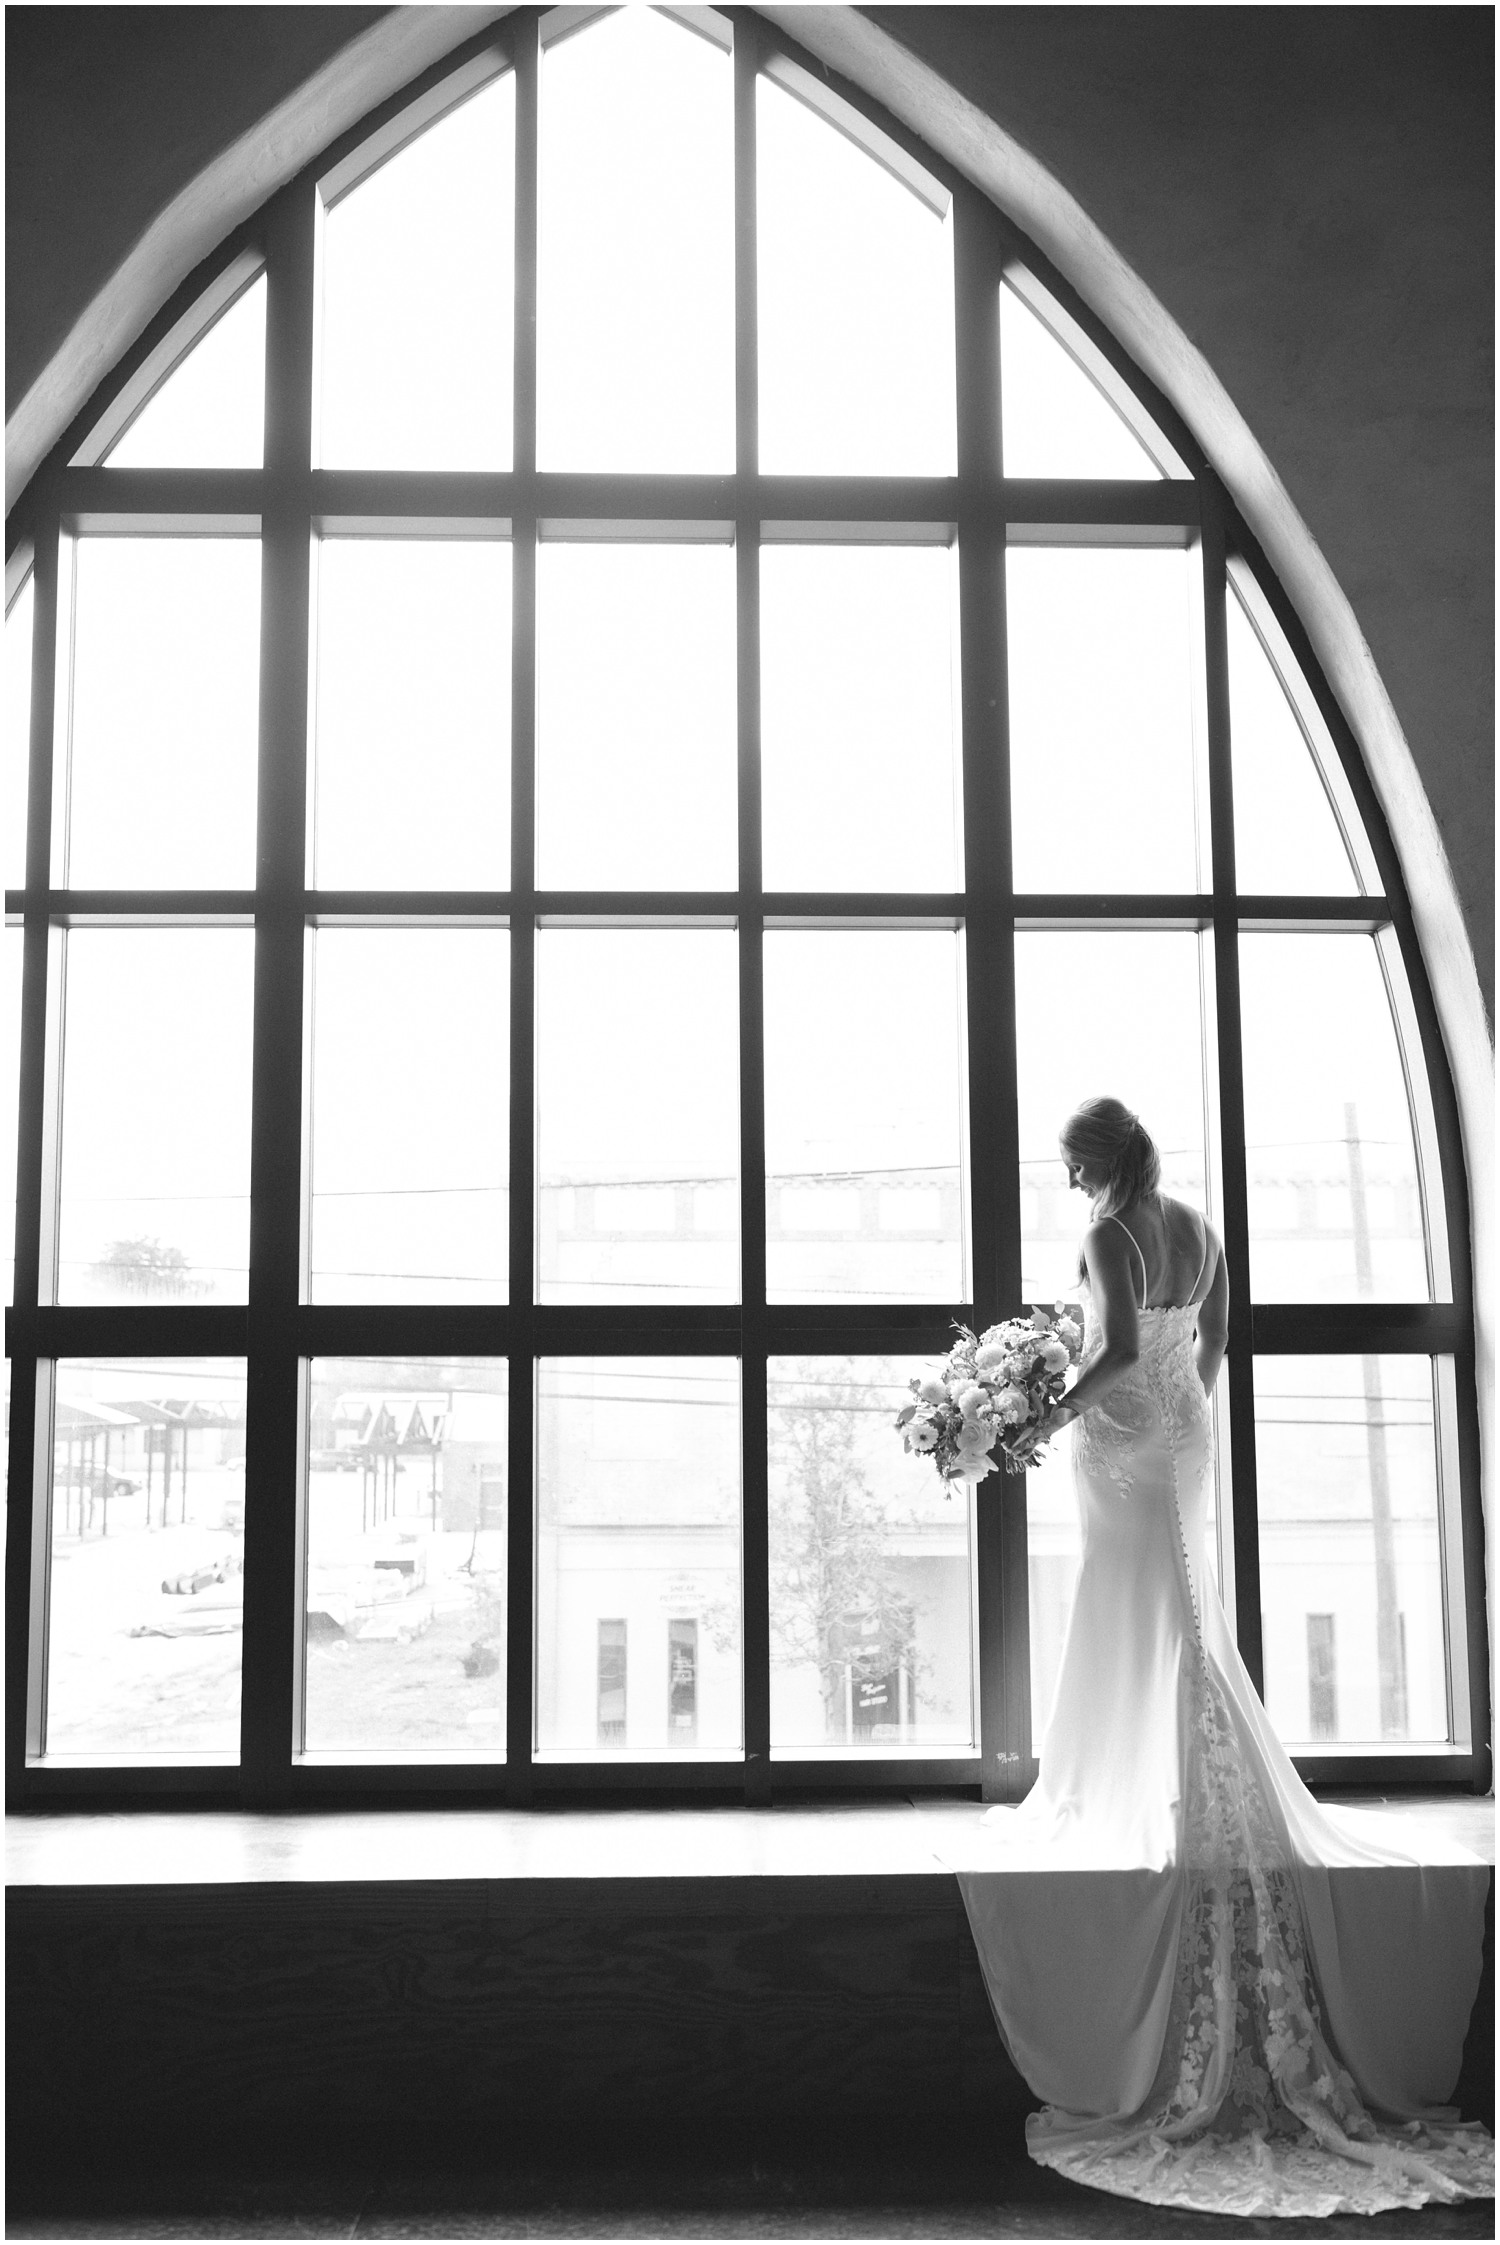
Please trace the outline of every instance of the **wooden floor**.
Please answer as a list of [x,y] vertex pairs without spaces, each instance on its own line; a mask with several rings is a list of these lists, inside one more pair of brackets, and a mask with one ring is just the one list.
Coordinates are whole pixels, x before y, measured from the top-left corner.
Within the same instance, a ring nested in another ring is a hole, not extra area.
[[471,2156],[423,2163],[391,2157],[331,2170],[114,2176],[105,2199],[82,2197],[62,2181],[9,2202],[7,2238],[444,2239],[598,2238],[695,2240],[776,2239],[1338,2239],[1430,2241],[1494,2236],[1494,2201],[1317,2221],[1239,2220],[1151,2207],[1077,2186],[1027,2160],[1017,2130],[992,2132],[988,2142],[963,2129],[804,2130],[795,2141],[703,2142],[661,2127],[626,2144],[594,2145],[584,2124],[570,2156],[544,2150],[488,2170]]

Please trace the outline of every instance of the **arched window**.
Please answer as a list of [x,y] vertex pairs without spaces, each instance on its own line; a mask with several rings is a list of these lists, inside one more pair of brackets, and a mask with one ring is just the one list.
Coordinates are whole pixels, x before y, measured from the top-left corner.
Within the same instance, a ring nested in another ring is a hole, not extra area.
[[1274,1722],[1314,1777],[1486,1781],[1471,1283],[1453,1098],[1393,850],[1355,748],[1284,599],[1190,435],[1038,254],[978,192],[746,10],[518,9],[325,154],[195,275],[35,479],[13,526],[6,687],[15,761],[5,987],[20,1056],[11,1441],[11,1633],[28,1678],[11,1760],[20,1798],[230,1790],[261,1802],[454,1787],[516,1800],[626,1786],[770,1795],[845,1783],[1026,1788],[1065,1627],[1077,1546],[1064,1465],[950,1498],[891,1431],[907,1380],[951,1333],[1072,1289],[1078,1225],[1054,1137],[1080,1095],[1115,1090],[1149,1119],[1175,1190],[1222,1229],[1236,1290],[1219,1410],[1218,1578]]

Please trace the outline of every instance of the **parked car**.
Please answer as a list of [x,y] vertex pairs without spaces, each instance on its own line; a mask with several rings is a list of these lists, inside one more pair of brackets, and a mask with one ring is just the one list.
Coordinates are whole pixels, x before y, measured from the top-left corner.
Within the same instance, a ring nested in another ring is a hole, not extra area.
[[105,1499],[130,1495],[139,1491],[142,1485],[139,1480],[112,1471],[101,1466],[90,1467],[78,1466],[67,1479],[67,1486],[83,1491],[91,1497],[101,1497]]

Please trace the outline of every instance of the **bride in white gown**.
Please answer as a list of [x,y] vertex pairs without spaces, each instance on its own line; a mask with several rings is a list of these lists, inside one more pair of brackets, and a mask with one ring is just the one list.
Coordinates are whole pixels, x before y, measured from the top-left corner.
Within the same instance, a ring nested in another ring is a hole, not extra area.
[[1081,1566],[1037,1783],[1021,1808],[989,1811],[984,1851],[959,1873],[997,2018],[1016,2065],[1047,2105],[1027,2122],[1031,2156],[1084,2183],[1148,2201],[1237,2214],[1328,2215],[1493,2193],[1493,2138],[1447,2110],[1479,1971],[1487,1871],[1475,1864],[1420,1868],[1367,1813],[1323,1811],[1299,1780],[1240,1661],[1204,1555],[1213,1466],[1211,1394],[1225,1350],[1230,1286],[1219,1241],[1196,1210],[1160,1195],[1157,1151],[1137,1119],[1115,1099],[1088,1101],[1066,1125],[1061,1144],[1071,1183],[1093,1197],[1095,1218],[1081,1243],[1086,1312],[1081,1374],[1044,1433],[1076,1419],[1072,1456],[1084,1537]]

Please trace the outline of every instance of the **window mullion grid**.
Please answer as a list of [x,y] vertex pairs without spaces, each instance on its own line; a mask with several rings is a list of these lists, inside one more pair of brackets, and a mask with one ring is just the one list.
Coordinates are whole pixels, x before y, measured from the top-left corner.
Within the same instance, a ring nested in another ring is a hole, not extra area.
[[[1411,1017],[1400,1036],[1403,1063],[1415,1093],[1418,1079],[1425,1083],[1427,1102],[1412,1097],[1411,1112],[1421,1172],[1435,1176],[1445,1224],[1451,1303],[1427,1306],[1422,1323],[1436,1328],[1446,1315],[1453,1325],[1453,1411],[1436,1410],[1435,1431],[1439,1443],[1440,1521],[1446,1557],[1452,1538],[1459,1546],[1463,1609],[1461,1620],[1453,1612],[1454,1567],[1445,1564],[1444,1631],[1448,1646],[1451,1711],[1456,1719],[1458,1694],[1468,1692],[1468,1723],[1477,1787],[1492,1785],[1489,1634],[1485,1600],[1484,1527],[1478,1496],[1482,1482],[1469,1195],[1461,1127],[1436,1007],[1404,895],[1387,940],[1394,939],[1405,971],[1408,1004],[1396,1010]],[[1455,1660],[1452,1641],[1456,1625],[1463,1627],[1465,1661]],[[1423,1190],[1424,1223],[1432,1224],[1431,1197]]]
[[[55,1172],[62,915],[115,903],[50,889],[59,522],[45,517],[38,535],[22,1013],[12,1468],[20,1488],[34,1468],[42,1497],[16,1510],[7,1571],[11,1702],[7,1765],[14,1803],[24,1780],[27,1640],[44,1638],[30,1549],[46,1532],[47,1430],[35,1434],[38,1358],[117,1345],[162,1353],[247,1352],[249,1373],[242,1750],[245,1797],[268,1803],[288,1788],[299,1563],[295,1470],[306,1440],[300,1357],[326,1341],[322,1314],[300,1309],[303,1180],[300,1174],[306,786],[310,511],[307,438],[311,408],[313,193],[310,175],[270,208],[266,470],[195,477],[196,515],[261,510],[263,580],[249,1312],[40,1311]],[[1037,487],[999,480],[998,287],[1002,244],[990,206],[960,186],[955,211],[966,897],[950,901],[965,913],[974,1317],[980,1326],[1020,1301],[1018,1173],[1013,932],[1017,914],[1131,924],[1203,925],[1202,900],[1014,897],[1010,867],[1004,573],[1005,525],[1202,521],[1213,947],[1224,1237],[1233,1283],[1228,1364],[1241,1651],[1258,1685],[1262,1674],[1252,1352],[1368,1346],[1456,1355],[1463,1483],[1477,1487],[1477,1426],[1461,1146],[1430,993],[1405,904],[1394,907],[1437,1107],[1454,1265],[1455,1307],[1361,1305],[1333,1327],[1300,1306],[1251,1305],[1238,950],[1247,903],[1265,923],[1384,916],[1382,900],[1238,899],[1235,892],[1225,618],[1225,501],[1216,483]],[[759,851],[758,548],[761,519],[935,519],[956,503],[933,486],[758,478],[756,444],[755,104],[760,25],[735,10],[738,478],[692,513],[736,516],[739,691],[742,1310],[723,1312],[719,1334],[671,1343],[731,1349],[736,1324],[743,1358],[746,1798],[769,1798],[769,1644],[765,1401],[767,1349],[803,1345],[802,1312],[766,1309],[762,952],[765,904]],[[537,14],[514,18],[517,95],[515,475],[502,481],[515,529],[510,1303],[495,1325],[511,1342],[507,1790],[530,1798],[534,1648],[534,1351],[553,1321],[534,1310],[534,792]],[[979,1503],[981,1724],[986,1798],[1016,1798],[1031,1776],[1025,1507],[997,1476]],[[67,502],[118,515],[158,490],[179,509],[187,486],[171,473],[65,470]],[[1462,1510],[1476,1749],[1487,1687],[1478,1512]],[[1329,718],[1383,865],[1395,860],[1362,763],[1335,713]],[[806,1341],[864,1349],[884,1321],[808,1311]],[[129,895],[121,904],[154,921],[250,904],[249,898]],[[440,496],[463,514],[495,510],[487,479],[468,477]],[[900,1339],[936,1351],[947,1339],[916,1306]],[[604,1337],[608,1347],[653,1340],[627,1310]],[[608,516],[627,500],[603,482],[588,506],[549,509]],[[464,899],[420,899],[425,917],[450,917]],[[875,918],[909,917],[889,898],[861,900]],[[597,1784],[603,1769],[553,1775]]]
[[[1452,1284],[1452,1302],[1420,1305],[1257,1305],[1253,1314],[1257,1352],[1277,1353],[1304,1339],[1304,1320],[1318,1323],[1294,1353],[1452,1353],[1456,1383],[1455,1440],[1439,1449],[1442,1474],[1454,1473],[1459,1491],[1452,1513],[1444,1502],[1443,1521],[1456,1520],[1462,1544],[1464,1616],[1473,1755],[1470,1781],[1481,1788],[1490,1785],[1488,1632],[1485,1607],[1481,1470],[1467,1174],[1460,1122],[1435,1002],[1404,890],[1396,845],[1358,746],[1316,660],[1305,629],[1242,520],[1233,519],[1235,550],[1243,554],[1319,707],[1373,854],[1382,895],[1363,895],[1345,919],[1338,908],[1352,900],[1241,899],[1241,926],[1248,923],[1251,904],[1257,926],[1300,926],[1322,919],[1373,935],[1391,929],[1399,946],[1415,1026],[1394,1007],[1401,1058],[1409,1077],[1421,1069],[1431,1101],[1432,1163],[1439,1177]],[[1449,1774],[1441,1758],[1423,1773],[1411,1758],[1371,1756],[1325,1762],[1297,1757],[1305,1776],[1347,1781],[1354,1766],[1372,1783]],[[1422,1170],[1428,1168],[1420,1108],[1413,1104],[1412,1123]],[[1453,1627],[1451,1605],[1445,1597],[1445,1632]],[[1431,1221],[1431,1203],[1423,1192],[1424,1224]],[[1455,1695],[1461,1680],[1449,1669]]]
[[50,1455],[50,1380],[40,1386],[37,1376],[44,1196],[54,1168],[55,1129],[49,1128],[48,1061],[49,972],[60,966],[60,944],[54,943],[46,909],[50,875],[60,539],[56,515],[49,509],[38,530],[33,568],[33,623],[21,1017],[15,1223],[8,1487],[15,1492],[34,1491],[34,1501],[10,1505],[6,1563],[7,1807],[11,1813],[22,1807],[28,1746],[40,1747],[45,1686],[46,1582],[48,1543],[46,1476],[36,1475],[36,1464]]
[[1238,1648],[1258,1692],[1264,1693],[1263,1649],[1254,1398],[1254,1339],[1251,1307],[1247,1178],[1227,641],[1225,521],[1216,484],[1205,476],[1202,496],[1203,646],[1213,898],[1213,1011],[1217,1034],[1218,1136],[1223,1205],[1220,1215],[1231,1288],[1225,1375],[1229,1406],[1235,1623]]
[[274,206],[267,244],[267,321],[252,1105],[241,1784],[246,1803],[268,1806],[287,1796],[300,1695],[299,1497],[304,1447],[303,1374],[298,1348],[302,1264],[303,979],[306,946],[308,713],[311,529],[309,482],[315,304],[316,189],[301,183]]
[[535,772],[537,524],[536,499],[536,336],[539,107],[539,17],[529,12],[518,23],[515,40],[516,106],[514,413],[515,506],[512,531],[511,870],[509,1360],[507,1442],[506,1797],[513,1805],[526,1806],[532,1798],[534,1738],[536,1316],[535,1061]]
[[514,1805],[530,1801],[533,1748],[534,1604],[535,1264],[535,1008],[534,769],[536,575],[537,547],[535,519],[517,520],[514,527],[512,705],[512,908],[510,951],[510,1194],[509,1299],[510,1360],[508,1414],[506,1794]]
[[744,1796],[748,1805],[767,1805],[771,1797],[765,1133],[764,1122],[764,906],[761,828],[760,703],[756,111],[759,46],[752,21],[737,12],[734,33],[734,205],[736,368],[736,704],[738,828],[738,985],[739,993],[741,1482]]
[[[1018,1144],[1013,875],[1011,845],[1003,514],[984,502],[1000,488],[999,248],[979,195],[960,189],[954,203],[959,506],[959,606],[966,916],[964,949],[968,1048],[969,1172],[973,1315],[977,1331],[1018,1307],[1022,1282],[1019,1227]],[[976,1505],[981,1781],[986,1800],[1019,1800],[1030,1782],[1029,1599],[1024,1488],[1002,1472],[980,1485]]]

